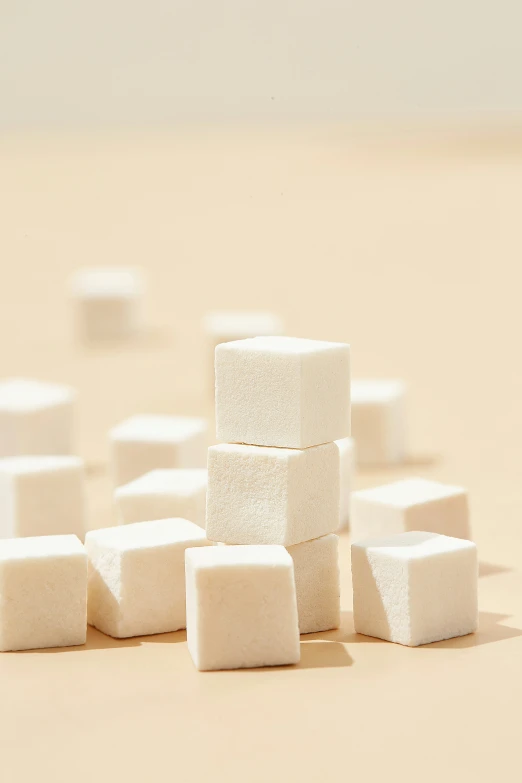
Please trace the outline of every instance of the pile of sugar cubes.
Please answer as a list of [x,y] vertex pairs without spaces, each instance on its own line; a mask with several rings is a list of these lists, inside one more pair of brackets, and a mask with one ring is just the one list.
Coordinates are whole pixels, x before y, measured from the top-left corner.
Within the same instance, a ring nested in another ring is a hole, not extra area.
[[[350,350],[347,344],[278,336],[282,323],[269,313],[241,314],[214,313],[205,323],[215,356],[216,445],[208,448],[207,421],[196,417],[142,414],[126,420],[109,432],[116,526],[86,532],[85,462],[72,454],[75,392],[67,387],[18,378],[0,381],[0,651],[85,644],[88,624],[117,639],[187,629],[187,647],[199,671],[296,664],[300,657],[300,634],[327,631],[340,625],[339,528],[351,528],[354,625],[357,632],[411,647],[470,633],[477,629],[477,551],[471,540],[467,494],[464,489],[422,479],[410,479],[351,493],[354,464],[383,466],[404,461],[406,454],[404,384],[398,381],[354,381],[350,389]],[[143,280],[128,270],[87,270],[75,276],[74,291],[80,335],[91,340],[127,338],[139,329]]]

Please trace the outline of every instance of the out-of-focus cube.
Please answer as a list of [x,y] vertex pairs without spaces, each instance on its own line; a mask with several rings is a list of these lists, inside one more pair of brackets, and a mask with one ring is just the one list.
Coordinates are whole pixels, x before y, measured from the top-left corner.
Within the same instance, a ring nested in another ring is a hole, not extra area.
[[208,426],[206,420],[196,417],[153,415],[137,415],[127,419],[112,429],[109,434],[111,450],[111,458],[113,475],[116,486],[121,486],[144,474],[156,469],[173,468],[201,468],[206,466],[206,460],[208,441]]
[[214,356],[216,346],[221,343],[261,336],[272,336],[284,334],[284,326],[281,319],[275,314],[267,311],[231,311],[217,311],[208,313],[203,320],[203,328],[207,342],[209,384],[214,392]]
[[367,466],[381,466],[403,462],[406,456],[406,417],[405,402],[406,386],[401,380],[356,380],[351,383],[351,432],[356,444],[358,465]]
[[161,519],[182,517],[205,529],[207,470],[203,468],[194,469],[174,469],[154,470],[115,490],[115,499],[120,523],[124,524]]
[[70,387],[21,378],[8,378],[0,382],[0,457],[24,455],[67,455],[73,451],[75,390]]
[[113,341],[131,338],[141,331],[143,324],[144,279],[139,269],[125,267],[95,267],[78,270],[72,277],[71,286],[75,309],[76,329],[79,337],[88,342]]
[[377,536],[386,536],[409,531],[420,530],[465,539],[470,538],[470,528],[467,490],[463,488],[420,478],[412,478],[353,493],[351,505],[351,526],[352,540]]
[[0,459],[0,538],[72,534],[83,540],[86,527],[86,495],[84,462],[81,458],[74,456],[22,456]]

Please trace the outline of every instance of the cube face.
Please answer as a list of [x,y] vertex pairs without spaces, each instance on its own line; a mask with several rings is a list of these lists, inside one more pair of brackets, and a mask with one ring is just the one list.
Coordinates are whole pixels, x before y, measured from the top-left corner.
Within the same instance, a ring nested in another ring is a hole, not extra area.
[[353,438],[345,438],[335,442],[339,450],[340,462],[340,529],[348,529],[350,520],[351,496],[356,461],[355,452],[355,443]]
[[207,473],[207,469],[173,469],[152,471],[129,483],[118,488],[115,493],[115,499],[121,524],[178,517],[186,519],[205,528]]
[[460,538],[471,538],[467,492],[462,488],[423,479],[412,478],[354,493],[352,497],[352,530],[353,540],[367,537],[391,535],[414,530],[420,530]]
[[339,524],[339,452],[334,443],[302,450],[283,449],[232,444],[223,444],[209,448],[208,456],[208,479],[206,528],[209,539],[230,544],[280,544],[288,546],[335,531]]
[[87,559],[80,541],[74,536],[49,536],[44,539],[38,538],[17,539],[0,541],[0,650],[4,651],[80,645],[86,642],[87,610]]
[[410,646],[416,646],[468,634],[476,630],[478,622],[477,586],[478,570],[476,546],[471,542],[435,534],[413,531],[383,539],[370,539],[352,545],[352,573],[354,593],[354,624],[357,632]]
[[[167,545],[156,549],[131,550],[122,554],[121,575],[121,612],[118,630],[118,637],[128,637],[168,632],[186,628],[185,592],[182,588],[184,577],[184,558],[185,548],[178,545]],[[190,546],[199,545],[199,541],[189,541]]]
[[0,383],[0,457],[23,455],[59,455],[70,454],[73,449],[73,425],[75,394],[70,387],[17,378],[10,378]]
[[201,670],[233,669],[292,664],[297,663],[300,657],[298,622],[292,559],[282,547],[265,546],[261,547],[240,546],[236,547],[215,547],[210,555],[200,550],[188,550],[186,556],[187,610],[187,639],[189,650],[197,668]]
[[329,630],[340,627],[340,580],[338,558],[338,536],[331,534],[287,548],[293,560],[300,633],[304,634]]
[[203,468],[206,462],[207,434],[207,424],[204,419],[189,417],[145,415],[132,417],[110,431],[111,459],[115,484],[121,486],[155,469],[190,468]]
[[216,426],[218,441],[303,449],[350,435],[350,379],[349,345],[284,337],[258,337],[252,339],[226,343],[218,346],[215,355],[216,377]]
[[165,519],[89,532],[86,537],[86,547],[89,559],[89,623],[110,636],[122,638],[176,631],[186,626],[184,554],[187,547],[204,547],[208,545],[204,532],[191,522],[181,519]]
[[410,606],[411,628],[410,644],[416,646],[469,634],[476,631],[478,626],[478,601],[477,588],[478,566],[476,547],[469,542],[468,546],[448,552],[440,553],[422,560],[414,560],[410,566],[410,593],[412,597]]
[[94,267],[78,271],[72,278],[72,289],[76,311],[76,327],[80,337],[88,341],[117,340],[128,338],[140,330],[142,319],[142,301],[144,289],[144,282],[139,270],[130,268]]
[[86,527],[86,507],[84,465],[82,460],[76,457],[33,456],[35,457],[13,457],[0,460],[0,537],[16,537],[73,534],[83,539]]
[[109,298],[97,299],[88,298],[78,300],[76,307],[76,329],[81,339],[89,342],[100,341],[121,340],[129,338],[139,333],[142,325],[142,314],[141,303],[138,299],[130,298]]
[[447,494],[442,493],[437,497],[408,507],[405,511],[405,530],[423,530],[464,539],[469,539],[471,535],[467,492],[463,488],[446,486]]
[[348,345],[324,343],[333,347],[307,354],[303,356],[302,370],[301,403],[301,448],[337,440],[350,436],[351,429],[350,380],[350,354]]
[[352,434],[357,446],[357,456],[359,464],[371,466],[378,465],[395,464],[404,461],[406,454],[405,388],[403,382],[391,380],[353,380],[352,385],[352,405],[351,418]]

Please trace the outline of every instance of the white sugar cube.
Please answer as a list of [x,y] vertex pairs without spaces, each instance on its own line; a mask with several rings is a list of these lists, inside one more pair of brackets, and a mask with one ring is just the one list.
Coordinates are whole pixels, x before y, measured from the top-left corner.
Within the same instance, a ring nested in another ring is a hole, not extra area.
[[477,595],[478,569],[476,545],[471,542],[436,534],[412,531],[386,538],[368,539],[352,544],[352,567],[354,624],[356,632],[409,646],[416,646],[471,633],[477,629],[478,621]]
[[94,267],[80,270],[72,277],[72,291],[76,313],[76,326],[80,337],[88,341],[119,340],[133,336],[139,331],[142,325],[142,303],[144,291],[144,283],[140,270],[124,267]]
[[338,628],[340,624],[340,580],[338,558],[338,535],[330,534],[316,539],[288,547],[288,552],[293,558],[300,634],[312,633]]
[[221,444],[208,449],[208,477],[206,530],[210,540],[233,544],[280,544],[289,546],[333,532],[339,528],[339,452],[334,442],[302,450],[264,447],[233,444]]
[[470,530],[467,492],[463,488],[420,478],[412,478],[353,493],[351,504],[351,522],[352,540],[376,536],[386,536],[414,530],[419,530],[461,538],[470,538]]
[[284,548],[279,546],[221,546],[204,549],[191,549],[186,552],[187,626],[188,649],[198,670],[230,669],[293,664],[300,660],[300,646],[295,588],[292,558]]
[[207,314],[204,319],[203,326],[207,341],[209,357],[208,363],[209,367],[209,377],[212,381],[212,389],[214,386],[214,357],[216,345],[222,343],[261,336],[268,336],[283,335],[284,327],[280,318],[271,312],[255,311],[215,311]]
[[166,469],[154,470],[115,490],[115,500],[120,522],[124,524],[143,521],[179,517],[192,521],[205,529],[207,470],[203,468],[193,469]]
[[83,539],[86,527],[86,498],[84,464],[82,458],[71,456],[24,456],[0,459],[0,538],[68,534],[74,534]]
[[351,424],[352,436],[356,442],[358,463],[367,466],[401,463],[406,457],[406,419],[405,400],[406,388],[403,382],[396,380],[362,380],[354,379],[351,385]]
[[183,519],[163,519],[92,531],[86,534],[85,544],[89,560],[88,601],[88,623],[114,638],[122,638],[175,631],[185,627],[185,575],[184,556],[186,547],[203,547],[208,545],[204,531],[195,524]]
[[355,468],[355,443],[353,438],[344,438],[335,442],[339,450],[340,458],[340,528],[349,529],[352,485]]
[[64,535],[0,540],[0,651],[6,651],[80,645],[86,642],[87,612],[87,560],[85,550],[75,535]]
[[156,415],[136,415],[124,421],[110,431],[111,458],[114,480],[117,486],[127,483],[151,470],[163,468],[201,468],[206,466],[206,453],[208,442],[208,432],[207,423],[204,419],[195,417]]
[[218,441],[302,449],[350,436],[350,347],[345,344],[285,337],[258,337],[251,339],[225,343],[217,346],[215,355],[216,373],[216,424]]
[[73,450],[73,417],[76,394],[71,387],[18,378],[8,378],[0,382],[0,456],[70,454]]

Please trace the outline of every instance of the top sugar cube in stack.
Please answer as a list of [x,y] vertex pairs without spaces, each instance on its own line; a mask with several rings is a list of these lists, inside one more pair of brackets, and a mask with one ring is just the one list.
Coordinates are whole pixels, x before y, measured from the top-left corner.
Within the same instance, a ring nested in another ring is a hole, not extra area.
[[313,632],[338,626],[340,614],[336,531],[339,526],[339,451],[334,441],[350,435],[350,368],[349,345],[286,337],[258,337],[219,345],[216,349],[216,407],[217,439],[226,442],[208,449],[207,537],[226,544],[281,545],[287,548],[294,565],[300,632]]

